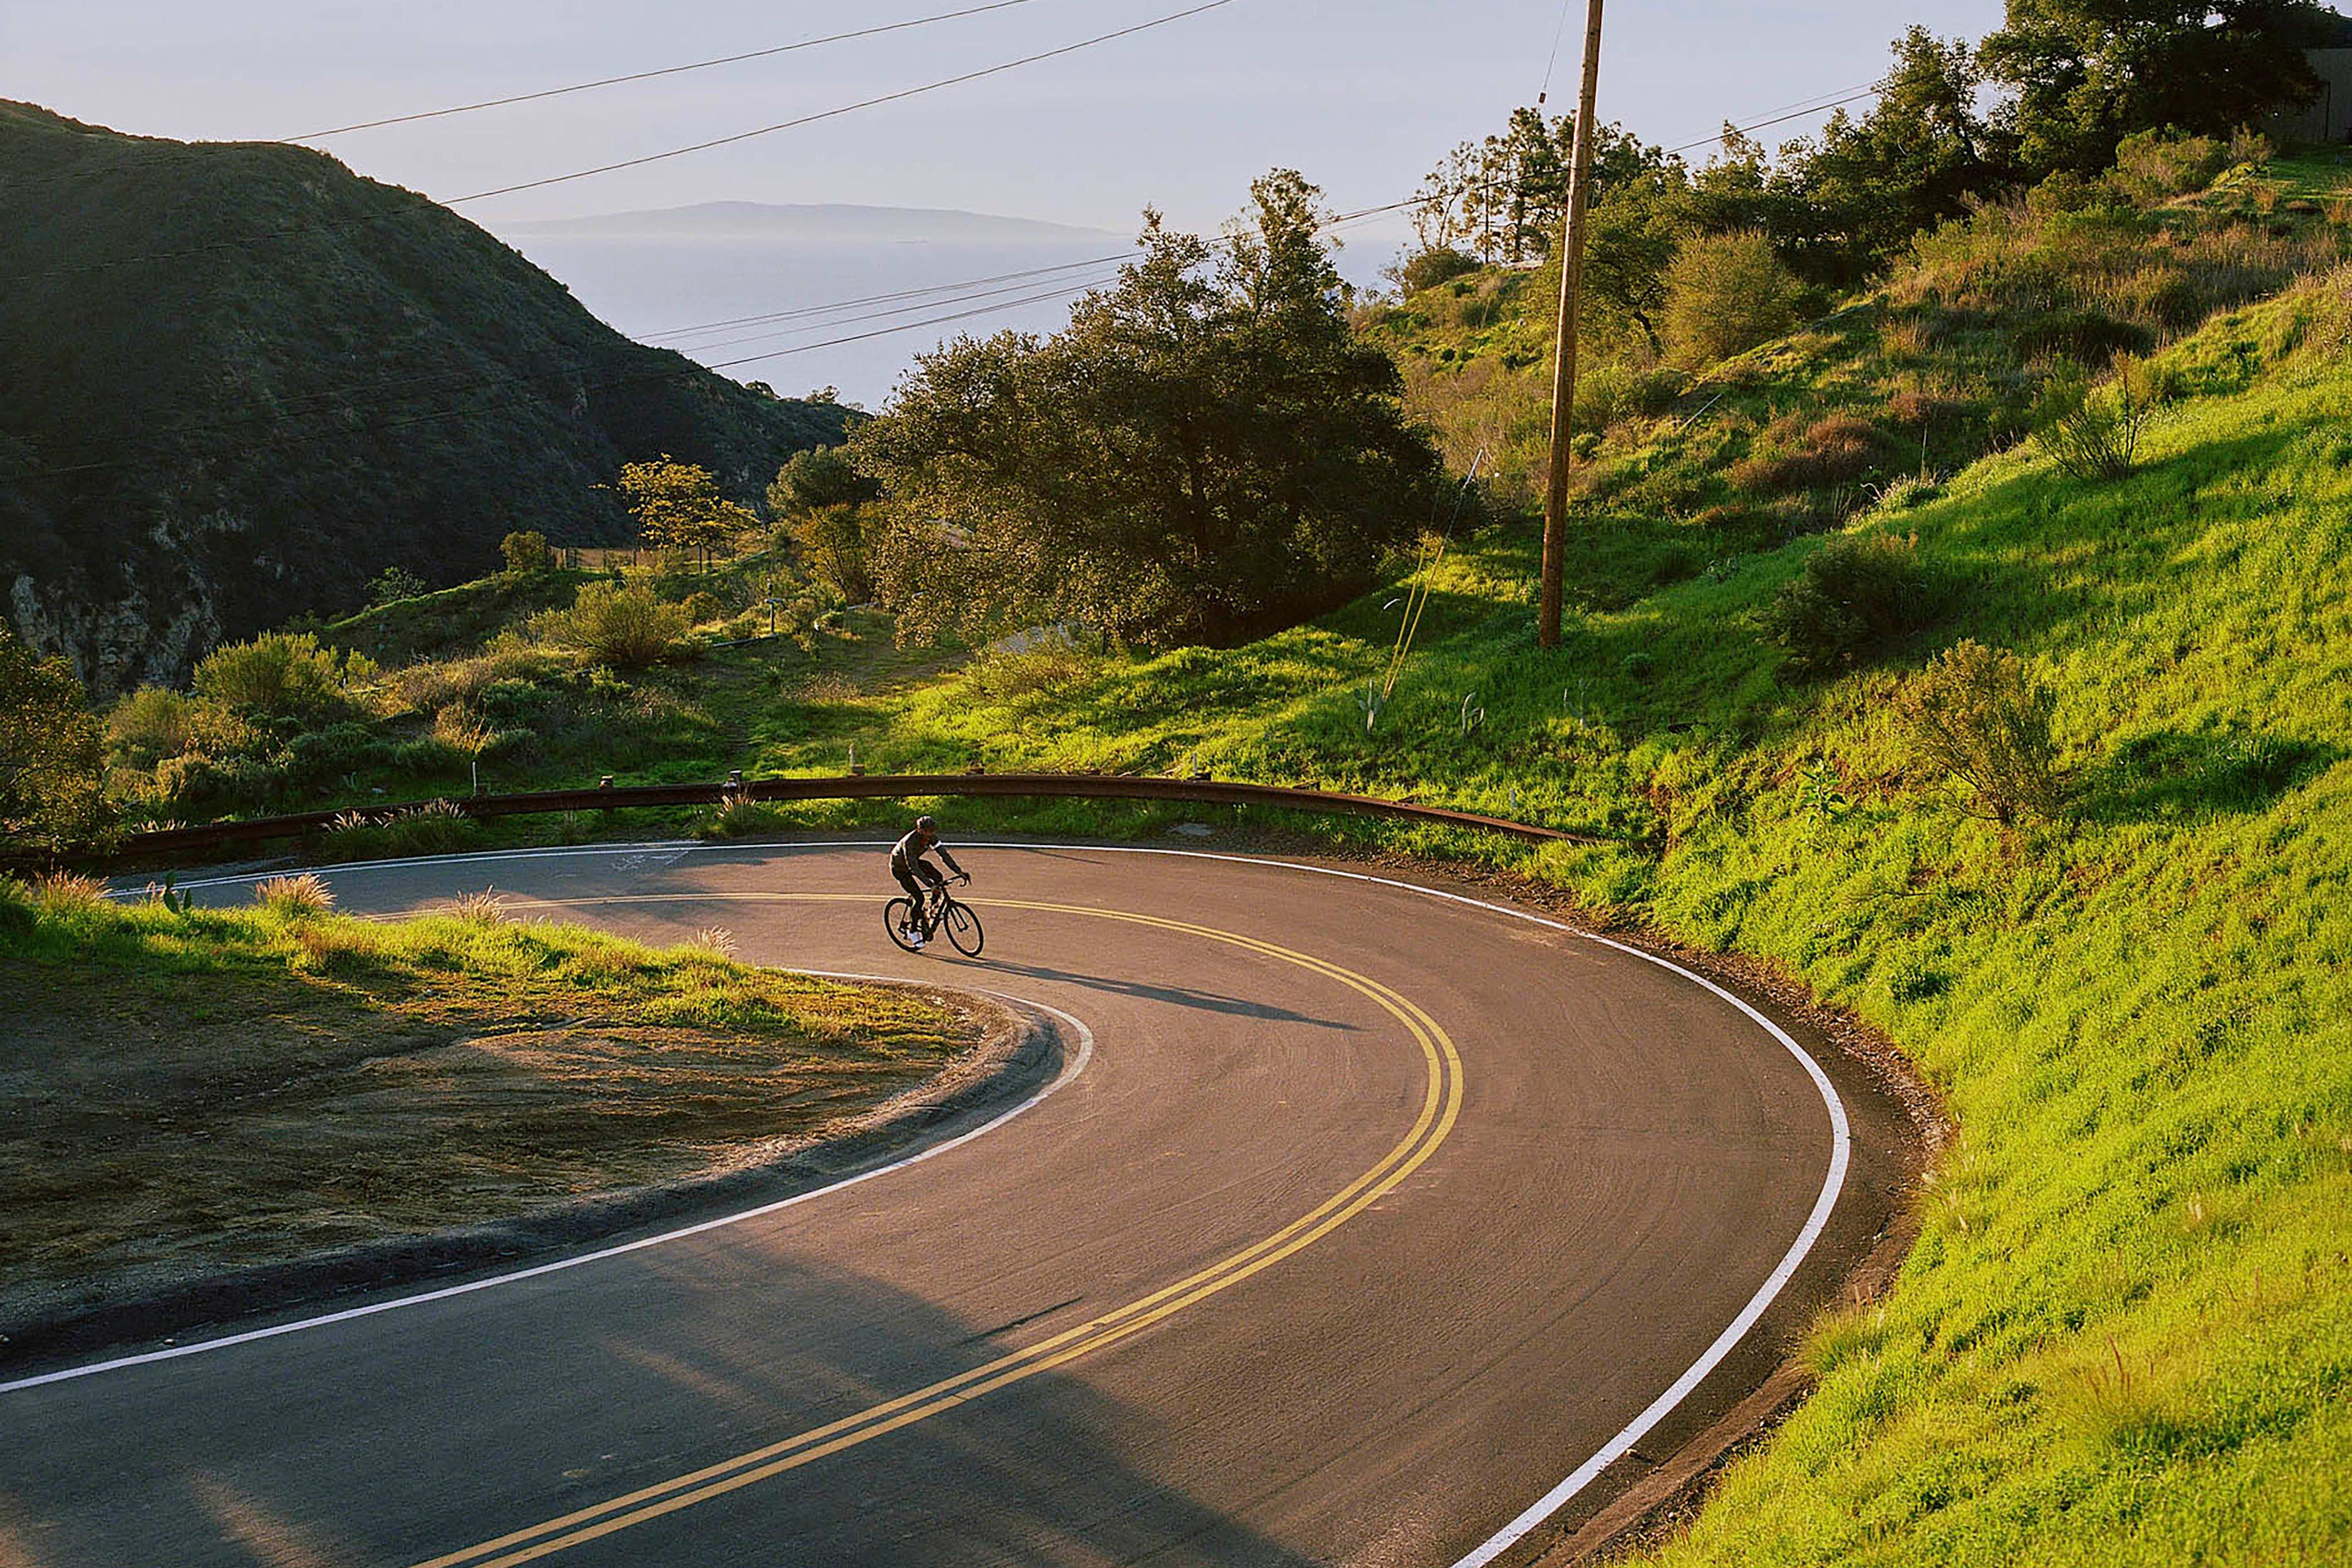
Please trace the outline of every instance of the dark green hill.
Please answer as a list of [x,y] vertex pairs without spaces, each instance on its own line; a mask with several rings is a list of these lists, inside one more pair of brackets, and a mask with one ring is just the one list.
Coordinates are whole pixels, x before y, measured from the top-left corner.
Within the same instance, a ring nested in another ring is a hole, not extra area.
[[508,530],[538,528],[561,543],[604,543],[625,537],[626,520],[604,484],[625,461],[667,453],[712,467],[747,502],[793,451],[840,438],[847,411],[833,404],[773,399],[614,332],[589,314],[563,287],[472,223],[410,192],[359,178],[326,155],[278,144],[192,144],[126,136],[0,100],[0,583],[9,618],[34,646],[68,654],[97,694],[181,676],[206,648],[308,612],[346,612],[384,567],[399,564],[440,585],[481,575]]

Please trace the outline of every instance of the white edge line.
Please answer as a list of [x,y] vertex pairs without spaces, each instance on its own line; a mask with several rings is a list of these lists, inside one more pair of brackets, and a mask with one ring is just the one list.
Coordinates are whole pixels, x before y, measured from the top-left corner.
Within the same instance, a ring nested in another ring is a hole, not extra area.
[[[1727,1327],[1671,1386],[1580,1467],[1451,1568],[1485,1568],[1536,1530],[1650,1433],[1716,1370],[1781,1293],[1825,1230],[1850,1167],[1852,1141],[1847,1113],[1824,1070],[1796,1040],[1760,1010],[1712,980],[1662,956],[1526,911],[1404,881],[1280,859],[1159,847],[1035,841],[966,841],[967,849],[1063,850],[1157,855],[1282,868],[1393,888],[1515,918],[1619,951],[1676,974],[1736,1007],[1789,1051],[1813,1082],[1832,1125],[1832,1160],[1822,1188],[1801,1232],[1773,1271]],[[888,1166],[778,1204],[606,1250],[438,1291],[215,1341],[0,1385],[0,1392],[240,1343],[463,1293],[635,1249],[772,1211],[899,1167]],[[885,841],[824,841],[771,844],[678,841],[605,846],[562,846],[378,862],[356,862],[332,870],[361,870],[569,854],[607,854],[736,850],[763,853],[884,847]],[[969,1134],[913,1157],[920,1160],[977,1136],[1035,1103],[1034,1099]],[[257,880],[267,873],[217,878],[182,886],[212,886]],[[1042,1099],[1075,1073],[1067,1072],[1035,1098]],[[1082,1066],[1092,1047],[1088,1034],[1077,1062]]]
[[[1079,1047],[1055,1079],[1019,1104],[961,1134],[857,1175],[788,1197],[609,1248],[483,1279],[186,1345],[138,1354],[0,1384],[1,1394],[194,1355],[454,1298],[495,1287],[559,1272],[764,1217],[925,1162],[987,1134],[1038,1105],[1076,1078],[1089,1063],[1095,1048],[1095,1035],[1083,1020],[1061,1009],[993,991],[979,991],[1055,1018],[1076,1030]],[[824,979],[905,981],[893,977],[799,970]]]

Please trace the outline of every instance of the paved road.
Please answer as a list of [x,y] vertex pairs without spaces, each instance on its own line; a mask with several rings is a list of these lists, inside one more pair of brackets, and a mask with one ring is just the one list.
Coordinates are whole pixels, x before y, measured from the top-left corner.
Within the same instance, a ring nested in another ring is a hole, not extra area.
[[1568,1521],[1673,1448],[1759,1380],[1805,1310],[1878,1228],[1893,1168],[1886,1108],[1841,1076],[1837,1088],[1730,999],[1643,957],[1488,907],[1276,862],[1036,845],[965,850],[990,939],[982,962],[900,956],[884,939],[877,850],[821,847],[596,850],[336,871],[345,908],[397,913],[485,885],[656,941],[724,924],[753,961],[937,979],[1021,997],[1074,1018],[1052,1091],[976,1138],[793,1206],[483,1290],[0,1393],[0,1565],[346,1564],[483,1568],[511,1564],[1450,1564],[1465,1558],[1590,1461],[1633,1450],[1554,1518]]

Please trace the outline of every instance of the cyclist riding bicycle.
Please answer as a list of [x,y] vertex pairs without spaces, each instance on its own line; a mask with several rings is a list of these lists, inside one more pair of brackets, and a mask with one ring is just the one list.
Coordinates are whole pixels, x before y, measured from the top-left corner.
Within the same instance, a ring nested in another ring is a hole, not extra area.
[[943,887],[945,876],[924,857],[934,850],[957,876],[969,882],[970,876],[940,842],[935,820],[927,814],[919,818],[913,830],[896,843],[890,852],[890,873],[909,897],[921,927],[909,933],[915,946],[919,946],[932,936],[928,918],[922,914],[929,906],[927,888]]

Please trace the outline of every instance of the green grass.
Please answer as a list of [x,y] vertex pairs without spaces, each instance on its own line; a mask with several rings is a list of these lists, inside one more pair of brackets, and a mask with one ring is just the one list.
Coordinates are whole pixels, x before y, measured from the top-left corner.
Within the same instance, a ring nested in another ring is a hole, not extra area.
[[390,925],[280,907],[174,912],[158,903],[111,904],[71,882],[32,890],[0,882],[0,998],[12,1022],[0,1051],[12,1125],[0,1160],[0,1322],[104,1300],[189,1276],[528,1212],[564,1199],[691,1176],[856,1117],[963,1059],[985,1024],[943,997],[828,982],[743,967],[723,956],[726,937],[665,952],[574,928],[509,923],[488,909]]
[[[2330,1562],[2352,1545],[2352,277],[2219,319],[2162,359],[2177,393],[2126,482],[2069,480],[2026,446],[1978,465],[1937,497],[1864,524],[1916,534],[1920,559],[1955,588],[1947,618],[1872,665],[1816,685],[1792,681],[1748,622],[1820,543],[1811,538],[1579,621],[1559,654],[1532,646],[1524,537],[1502,530],[1450,559],[1396,694],[1368,732],[1359,694],[1387,664],[1400,612],[1390,594],[1244,649],[1133,659],[1055,651],[992,659],[908,689],[847,697],[763,737],[763,766],[831,768],[848,737],[877,769],[965,765],[1171,770],[1365,789],[1627,837],[1623,848],[1518,851],[1445,834],[1347,828],[1401,847],[1486,855],[1571,890],[1599,915],[1773,962],[1891,1032],[1944,1093],[1959,1132],[1923,1197],[1924,1235],[1886,1301],[1826,1321],[1809,1349],[1822,1389],[1771,1444],[1736,1468],[1692,1533],[1659,1553],[1671,1563]],[[1890,716],[1892,692],[1935,649],[1967,635],[2018,649],[2054,687],[2078,815],[2004,836],[1918,768]],[[1826,765],[1845,804],[1832,808],[1801,776]]]

